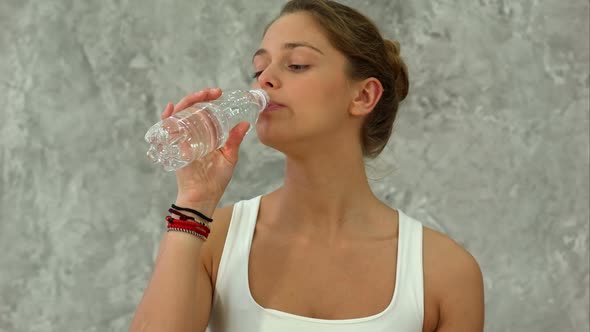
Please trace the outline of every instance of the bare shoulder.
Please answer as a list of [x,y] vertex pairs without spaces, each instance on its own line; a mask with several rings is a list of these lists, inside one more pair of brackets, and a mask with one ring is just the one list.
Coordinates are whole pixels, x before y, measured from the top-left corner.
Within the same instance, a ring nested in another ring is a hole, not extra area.
[[428,271],[436,275],[436,280],[449,286],[448,283],[460,283],[468,280],[481,279],[482,276],[480,267],[474,256],[454,240],[446,235],[430,228],[424,226],[423,231],[423,256],[425,270],[428,266]]
[[427,227],[423,227],[423,240],[424,254],[425,258],[434,259],[440,263],[437,265],[444,269],[437,271],[439,273],[468,272],[474,272],[474,270],[479,270],[479,265],[473,255],[454,240],[448,236],[442,233]]
[[[423,250],[425,293],[431,295],[431,299],[440,312],[439,327],[441,323],[458,327],[454,331],[464,330],[457,325],[458,316],[467,315],[473,319],[470,331],[479,331],[479,325],[483,323],[484,308],[483,279],[480,267],[474,256],[449,236],[424,226],[423,231]],[[470,324],[464,320],[460,324]],[[449,319],[453,322],[448,323]]]
[[207,271],[212,281],[213,285],[215,285],[217,271],[218,269],[218,265],[225,243],[233,212],[233,205],[229,205],[216,209],[213,214],[212,219],[214,220],[210,225],[210,229],[211,231],[207,240],[202,247],[202,252],[201,256],[205,265]]

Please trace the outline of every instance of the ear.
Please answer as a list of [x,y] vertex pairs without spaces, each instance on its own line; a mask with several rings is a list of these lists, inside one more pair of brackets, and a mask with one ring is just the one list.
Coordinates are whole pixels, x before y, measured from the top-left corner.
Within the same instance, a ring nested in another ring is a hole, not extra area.
[[351,106],[350,110],[350,114],[354,116],[362,116],[366,115],[372,111],[380,99],[383,92],[383,87],[379,80],[373,77],[371,77],[355,84],[354,95]]

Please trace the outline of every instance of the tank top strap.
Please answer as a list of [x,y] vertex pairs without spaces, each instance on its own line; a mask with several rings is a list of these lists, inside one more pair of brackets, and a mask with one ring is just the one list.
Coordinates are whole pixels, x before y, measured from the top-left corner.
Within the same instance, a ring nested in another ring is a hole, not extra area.
[[[251,236],[249,235],[253,234],[255,228],[261,196],[257,196],[247,200],[242,200],[236,203],[233,210],[230,227],[229,227],[226,241],[235,242],[240,248],[235,248],[240,255],[249,253]],[[247,253],[243,251],[247,249]]]
[[400,278],[399,284],[404,286],[395,291],[400,291],[400,296],[412,303],[406,303],[406,305],[411,305],[419,320],[423,322],[424,314],[424,288],[423,265],[423,227],[422,223],[407,215],[402,211],[398,209],[400,226],[399,227],[398,258],[401,262],[397,277]]
[[256,222],[261,195],[247,200],[242,200],[234,204],[232,215],[219,265],[217,277],[217,284],[220,289],[230,289],[235,286],[231,283],[232,276],[241,275],[243,272],[244,266],[243,262],[247,261],[251,245],[251,241]]

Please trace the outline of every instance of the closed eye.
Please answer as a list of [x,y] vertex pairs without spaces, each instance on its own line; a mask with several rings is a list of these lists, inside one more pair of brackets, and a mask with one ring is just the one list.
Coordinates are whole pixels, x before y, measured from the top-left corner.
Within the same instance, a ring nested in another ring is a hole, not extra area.
[[[308,65],[301,65],[295,64],[293,65],[289,65],[288,67],[292,70],[298,72],[298,71],[302,71],[308,68],[310,66]],[[252,77],[254,79],[258,78],[262,73],[264,71],[258,71],[253,74]]]
[[288,67],[296,71],[301,71],[306,69],[310,66],[306,65],[301,65],[293,64],[295,65],[291,65]]

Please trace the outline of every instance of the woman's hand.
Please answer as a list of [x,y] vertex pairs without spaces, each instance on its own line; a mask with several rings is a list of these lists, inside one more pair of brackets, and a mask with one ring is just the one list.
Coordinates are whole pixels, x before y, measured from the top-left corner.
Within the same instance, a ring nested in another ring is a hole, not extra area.
[[[178,190],[176,204],[184,207],[199,206],[203,213],[210,216],[216,207],[231,179],[238,160],[240,145],[250,125],[248,122],[241,122],[231,130],[225,146],[212,152],[204,157],[194,161],[182,168],[176,170],[176,175]],[[218,88],[202,90],[188,95],[175,105],[169,103],[162,115],[162,120],[191,106],[196,103],[214,100],[220,97],[223,92]]]

